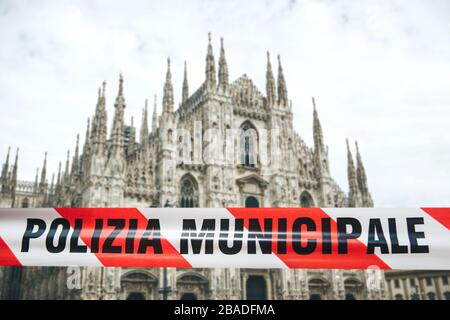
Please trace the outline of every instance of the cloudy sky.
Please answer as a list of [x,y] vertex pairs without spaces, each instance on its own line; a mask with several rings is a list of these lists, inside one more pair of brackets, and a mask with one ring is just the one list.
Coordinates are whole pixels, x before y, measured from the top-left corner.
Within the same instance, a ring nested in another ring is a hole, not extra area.
[[145,99],[157,94],[160,106],[167,55],[171,57],[176,102],[180,102],[183,61],[187,60],[191,93],[203,82],[207,35],[211,31],[217,59],[220,36],[224,37],[231,80],[235,79],[244,73],[248,74],[264,93],[266,50],[281,55],[290,97],[293,102],[295,128],[308,143],[312,145],[312,95],[316,99],[326,141],[329,146],[332,173],[343,189],[347,191],[345,138],[358,139],[368,174],[369,183],[376,205],[381,207],[404,206],[450,205],[450,4],[449,0],[345,1],[317,0],[265,1],[257,0],[235,1],[110,1],[90,0],[82,1],[0,0],[0,161],[4,161],[8,146],[20,147],[19,179],[33,180],[36,168],[41,166],[44,152],[49,151],[49,171],[56,171],[58,161],[64,160],[67,147],[73,149],[76,134],[84,135],[87,117],[93,115],[98,87],[104,79],[108,82],[107,91],[108,114],[111,121],[118,74],[122,71],[125,77],[126,116],[139,118]]

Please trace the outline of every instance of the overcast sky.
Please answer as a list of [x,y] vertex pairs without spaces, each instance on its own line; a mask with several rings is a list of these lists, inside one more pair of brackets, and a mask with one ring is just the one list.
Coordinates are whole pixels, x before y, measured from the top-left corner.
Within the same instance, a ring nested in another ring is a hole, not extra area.
[[265,1],[257,0],[235,1],[76,1],[0,0],[0,162],[4,161],[8,146],[20,147],[19,179],[34,180],[36,168],[42,166],[44,152],[48,151],[49,171],[56,171],[58,161],[64,160],[67,148],[73,149],[77,132],[84,139],[87,117],[93,114],[97,96],[97,88],[103,80],[107,81],[108,122],[111,122],[119,72],[124,72],[127,122],[131,116],[139,119],[145,99],[157,94],[160,108],[167,56],[171,56],[176,103],[180,101],[184,59],[188,61],[188,75],[191,92],[197,89],[204,78],[204,68],[208,31],[212,34],[217,63],[220,37],[224,36],[231,81],[246,73],[264,93],[266,50],[271,51],[274,65],[276,54],[281,54],[290,99],[293,103],[295,129],[312,146],[312,114],[311,97],[315,96],[326,142],[329,146],[331,172],[343,189],[347,191],[345,138],[359,141],[368,176],[369,186],[377,207],[450,205],[450,0],[346,1]]

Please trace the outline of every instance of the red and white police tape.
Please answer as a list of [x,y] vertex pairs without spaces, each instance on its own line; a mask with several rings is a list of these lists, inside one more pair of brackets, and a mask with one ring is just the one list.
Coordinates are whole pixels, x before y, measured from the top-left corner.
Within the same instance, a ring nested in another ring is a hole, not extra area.
[[95,266],[203,268],[222,267],[251,268],[290,268],[357,269],[377,268],[384,269],[450,269],[450,208],[371,209],[345,208],[262,208],[258,209],[236,208],[221,209],[177,208],[45,208],[39,209],[0,209],[0,266]]

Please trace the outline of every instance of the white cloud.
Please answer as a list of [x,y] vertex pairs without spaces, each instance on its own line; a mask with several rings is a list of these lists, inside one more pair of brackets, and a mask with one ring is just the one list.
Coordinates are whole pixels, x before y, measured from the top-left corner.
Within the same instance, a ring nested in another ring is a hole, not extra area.
[[94,112],[97,88],[103,80],[107,79],[108,117],[112,118],[112,103],[116,93],[118,72],[123,71],[125,75],[126,116],[140,118],[144,100],[156,94],[161,98],[166,57],[171,55],[176,101],[180,100],[183,60],[187,60],[191,92],[203,81],[207,32],[212,31],[217,59],[219,38],[224,35],[231,80],[246,72],[264,92],[265,50],[281,54],[290,97],[293,101],[296,129],[308,142],[312,142],[312,110],[309,97],[316,97],[326,140],[330,147],[331,170],[342,187],[347,188],[345,138],[359,139],[369,177],[369,183],[377,206],[450,205],[450,133],[447,128],[450,116],[450,5],[448,1],[301,1],[167,1],[163,2],[137,1],[4,1],[0,3],[0,135],[0,154],[5,155],[8,145],[21,147],[19,179],[33,179],[36,167],[41,166],[44,151],[48,150],[50,170],[56,170],[58,161],[65,158],[66,148],[73,147],[77,131],[84,137],[86,118]]

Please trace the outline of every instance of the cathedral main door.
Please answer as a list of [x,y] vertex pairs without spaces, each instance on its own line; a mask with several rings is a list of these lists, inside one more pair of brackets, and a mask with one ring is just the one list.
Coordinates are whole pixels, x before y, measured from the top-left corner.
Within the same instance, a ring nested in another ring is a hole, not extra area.
[[197,295],[194,293],[183,293],[181,296],[180,300],[197,300]]
[[127,297],[126,299],[129,300],[145,300],[144,294],[140,292],[130,292]]
[[267,298],[267,288],[266,281],[263,276],[260,276],[252,275],[248,277],[246,285],[246,299],[249,300],[266,300]]

